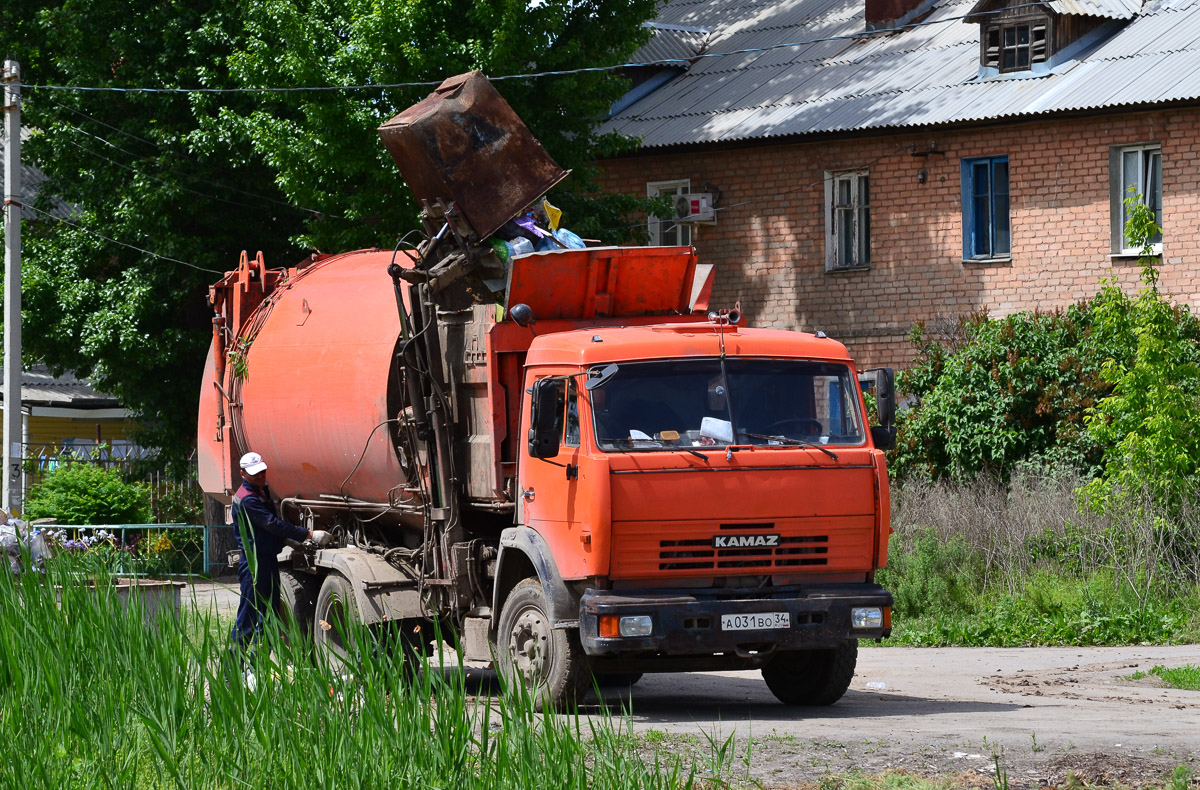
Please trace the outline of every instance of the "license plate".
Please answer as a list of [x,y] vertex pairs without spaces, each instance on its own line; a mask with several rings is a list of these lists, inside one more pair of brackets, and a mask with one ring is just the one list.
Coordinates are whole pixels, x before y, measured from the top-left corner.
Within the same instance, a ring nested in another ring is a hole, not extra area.
[[721,630],[726,631],[749,630],[781,629],[790,628],[790,614],[786,612],[771,612],[767,613],[731,614],[721,615]]

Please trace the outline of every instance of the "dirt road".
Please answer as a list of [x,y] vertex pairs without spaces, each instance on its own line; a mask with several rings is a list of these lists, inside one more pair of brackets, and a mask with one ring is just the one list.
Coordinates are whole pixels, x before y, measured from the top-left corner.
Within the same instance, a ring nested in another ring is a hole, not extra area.
[[[895,768],[927,775],[968,774],[990,787],[995,776],[994,754],[999,754],[1011,788],[1063,783],[1069,770],[1084,780],[1131,785],[1163,781],[1178,765],[1187,764],[1200,776],[1200,692],[1165,689],[1152,677],[1132,682],[1125,677],[1158,665],[1200,664],[1200,645],[1103,648],[911,648],[862,647],[853,686],[838,704],[825,709],[791,709],[776,703],[757,672],[648,675],[631,690],[605,692],[611,707],[631,704],[631,724],[643,749],[693,755],[704,766],[713,762],[713,751],[733,736],[723,764],[729,778],[770,787],[816,782],[826,775],[860,770],[872,774]],[[235,586],[197,585],[191,600],[231,615],[238,597]],[[493,688],[486,672],[472,671],[481,693]]]
[[[1072,769],[1080,778],[1129,784],[1160,780],[1182,763],[1200,775],[1200,692],[1164,689],[1153,678],[1134,682],[1124,677],[1159,664],[1170,666],[1200,663],[1200,646],[1111,648],[936,649],[866,648],[860,650],[858,671],[848,694],[828,709],[789,709],[776,703],[756,672],[646,676],[631,692],[633,728],[649,742],[676,743],[702,757],[711,750],[710,739],[719,743],[734,734],[736,774],[770,786],[815,781],[830,772],[904,770],[925,774],[971,772],[990,786],[997,752],[1012,787],[1061,783]],[[754,741],[749,761],[744,760],[749,738]]]

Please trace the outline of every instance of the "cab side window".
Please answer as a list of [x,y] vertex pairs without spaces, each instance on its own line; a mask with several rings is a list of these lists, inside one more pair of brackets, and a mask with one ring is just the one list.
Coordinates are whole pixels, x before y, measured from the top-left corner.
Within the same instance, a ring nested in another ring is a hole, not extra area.
[[565,412],[565,431],[563,441],[563,445],[567,447],[580,447],[580,431],[577,386],[576,377],[567,378]]

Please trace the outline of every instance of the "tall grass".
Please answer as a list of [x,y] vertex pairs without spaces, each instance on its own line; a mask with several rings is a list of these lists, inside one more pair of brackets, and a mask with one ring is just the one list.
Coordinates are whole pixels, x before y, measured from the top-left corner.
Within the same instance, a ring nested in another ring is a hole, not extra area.
[[254,690],[249,689],[239,661],[230,659],[226,631],[213,614],[190,609],[147,622],[138,597],[125,609],[102,576],[94,587],[83,584],[69,562],[54,561],[46,573],[0,579],[0,786],[28,788],[260,787],[359,788],[691,787],[692,772],[679,762],[646,766],[631,747],[618,719],[594,715],[585,726],[578,716],[539,716],[522,694],[471,697],[464,671],[415,670],[377,648],[364,630],[351,635],[366,660],[337,672],[311,664],[298,640],[271,628],[247,666],[255,676]]
[[1098,509],[1078,494],[1083,481],[1075,478],[1015,474],[1008,484],[983,476],[969,483],[908,481],[895,490],[893,516],[894,533],[889,566],[879,578],[896,596],[896,641],[912,644],[1101,644],[1184,641],[1200,637],[1200,619],[1195,615],[1200,601],[1200,491],[1178,510],[1168,514],[1157,511],[1152,496],[1133,493]]

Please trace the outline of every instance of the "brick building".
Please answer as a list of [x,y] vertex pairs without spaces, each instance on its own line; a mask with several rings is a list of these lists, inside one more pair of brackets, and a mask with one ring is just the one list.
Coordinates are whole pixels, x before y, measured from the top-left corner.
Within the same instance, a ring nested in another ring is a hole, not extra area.
[[754,325],[824,331],[847,344],[860,363],[904,366],[914,353],[906,338],[914,322],[936,323],[982,309],[992,315],[1065,306],[1096,293],[1103,278],[1112,277],[1131,291],[1138,287],[1137,257],[1124,240],[1122,198],[1131,184],[1161,219],[1161,288],[1177,301],[1200,307],[1200,0],[1055,0],[1034,4],[985,0],[979,3],[840,0],[711,0],[668,3],[642,56],[662,68],[637,70],[641,82],[605,126],[643,139],[637,154],[604,162],[608,189],[635,194],[707,193],[716,201],[715,224],[650,220],[652,243],[694,243],[703,261],[716,264],[713,306],[741,305]]

